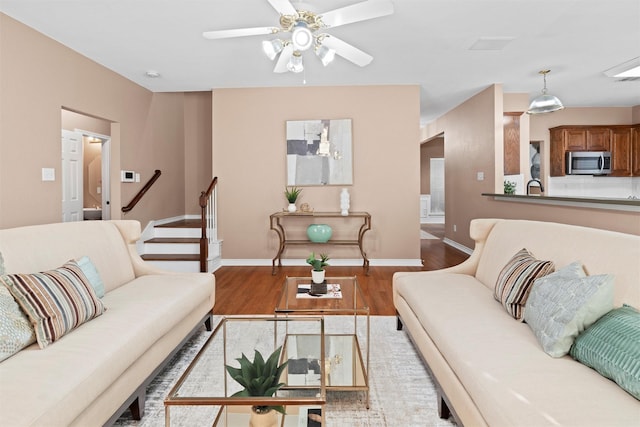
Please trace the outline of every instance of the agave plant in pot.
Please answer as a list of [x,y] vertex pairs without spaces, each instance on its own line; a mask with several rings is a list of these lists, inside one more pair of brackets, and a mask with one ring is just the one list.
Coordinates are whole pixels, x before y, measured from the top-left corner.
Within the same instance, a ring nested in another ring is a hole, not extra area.
[[[312,285],[311,294],[317,294],[326,293],[325,271],[324,267],[328,265],[329,257],[327,254],[320,254],[320,258],[316,258],[315,252],[312,252],[306,260],[307,263],[312,266]],[[319,286],[313,286],[316,285],[321,285]]]
[[[288,362],[288,360],[278,366],[282,347],[278,347],[265,361],[261,353],[256,349],[253,361],[249,360],[243,352],[242,357],[236,359],[240,365],[239,369],[225,364],[226,370],[232,378],[245,388],[231,396],[233,397],[270,397],[274,395],[278,389],[282,387],[285,383],[280,383],[279,380]],[[285,414],[285,410],[283,406],[259,406],[257,405],[252,407],[250,423],[250,427],[276,427],[278,424],[278,419],[276,411]]]
[[295,204],[302,190],[302,189],[299,188],[294,186],[292,187],[285,187],[285,193],[284,191],[285,196],[289,203],[287,210],[290,212],[296,212],[297,208]]

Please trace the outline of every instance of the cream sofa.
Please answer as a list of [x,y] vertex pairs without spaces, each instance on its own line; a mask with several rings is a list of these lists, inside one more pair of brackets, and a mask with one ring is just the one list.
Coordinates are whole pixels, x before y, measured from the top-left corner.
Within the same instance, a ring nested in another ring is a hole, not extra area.
[[69,260],[88,256],[98,270],[106,291],[102,300],[107,309],[105,313],[80,326],[42,350],[35,343],[0,363],[0,425],[8,427],[41,426],[98,426],[112,423],[130,406],[135,417],[143,415],[145,387],[196,328],[204,321],[210,329],[215,295],[213,274],[176,274],[150,267],[136,254],[135,243],[140,238],[140,224],[136,221],[90,221],[41,225],[0,230],[0,252],[4,259],[6,273],[32,273],[57,268]]
[[614,293],[614,307],[627,304],[640,309],[640,236],[630,235],[576,226],[521,220],[478,219],[471,222],[470,235],[475,241],[475,250],[466,261],[451,268],[426,272],[397,272],[393,278],[393,299],[399,318],[398,328],[405,327],[437,384],[441,416],[447,418],[451,410],[459,426],[640,426],[640,402],[612,381],[569,357],[553,358],[543,351],[530,327],[525,323],[516,321],[494,297],[494,288],[500,271],[515,253],[526,247],[537,259],[554,261],[557,269],[576,261],[582,262],[588,275],[611,273],[615,276]]

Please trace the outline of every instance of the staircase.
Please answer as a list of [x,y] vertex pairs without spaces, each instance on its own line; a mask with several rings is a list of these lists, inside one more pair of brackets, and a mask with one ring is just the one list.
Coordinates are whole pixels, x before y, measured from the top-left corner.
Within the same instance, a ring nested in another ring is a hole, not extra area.
[[[201,220],[197,217],[186,218],[163,221],[157,221],[149,226],[143,233],[141,241],[138,245],[138,251],[143,259],[156,267],[177,272],[200,272],[200,250],[199,246],[201,231]],[[212,272],[221,266],[221,241],[217,240],[215,232],[209,246],[209,256],[207,262],[207,271]]]

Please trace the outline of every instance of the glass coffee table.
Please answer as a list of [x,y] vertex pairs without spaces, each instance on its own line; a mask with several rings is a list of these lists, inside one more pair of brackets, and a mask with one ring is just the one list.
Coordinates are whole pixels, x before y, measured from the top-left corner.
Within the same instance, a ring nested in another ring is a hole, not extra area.
[[[298,316],[294,317],[260,316],[253,317],[229,316],[222,319],[165,399],[165,426],[178,425],[209,425],[217,427],[245,427],[249,425],[252,406],[283,406],[287,415],[277,414],[279,427],[325,426],[326,390],[324,320],[321,316]],[[225,365],[240,367],[236,360],[244,354],[253,362],[255,349],[259,351],[265,359],[282,345],[281,362],[289,361],[280,379],[285,385],[272,397],[232,397],[232,395],[243,388],[226,372]]]
[[307,315],[345,315],[348,325],[341,325],[337,330],[329,329],[330,319],[325,320],[325,370],[327,390],[364,391],[366,407],[369,408],[369,377],[370,337],[370,310],[355,277],[326,277],[327,293],[320,295],[310,293],[311,277],[286,277],[281,292],[275,311],[276,315],[291,318]]

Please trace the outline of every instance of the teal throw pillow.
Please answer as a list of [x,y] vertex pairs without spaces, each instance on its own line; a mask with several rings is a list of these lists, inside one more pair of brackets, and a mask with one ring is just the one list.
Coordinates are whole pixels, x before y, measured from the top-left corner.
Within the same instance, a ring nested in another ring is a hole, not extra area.
[[612,310],[603,316],[595,323],[576,338],[574,343],[570,350],[570,355],[576,360],[594,369],[604,376],[614,381],[621,387],[640,401],[640,312],[633,307],[625,305],[625,306]]
[[76,261],[82,270],[82,271],[92,286],[97,297],[100,298],[104,297],[105,293],[105,289],[104,284],[95,266],[92,262],[88,256],[84,256]]

